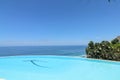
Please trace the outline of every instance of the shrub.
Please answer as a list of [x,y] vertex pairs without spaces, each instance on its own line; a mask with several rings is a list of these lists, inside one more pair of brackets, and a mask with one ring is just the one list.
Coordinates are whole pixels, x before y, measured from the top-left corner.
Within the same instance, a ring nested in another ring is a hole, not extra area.
[[88,58],[92,58],[101,59],[113,60],[120,61],[120,43],[118,39],[116,38],[111,41],[112,42],[107,41],[103,41],[99,43],[95,43],[92,41],[91,40],[88,44],[88,47],[86,49],[86,53]]

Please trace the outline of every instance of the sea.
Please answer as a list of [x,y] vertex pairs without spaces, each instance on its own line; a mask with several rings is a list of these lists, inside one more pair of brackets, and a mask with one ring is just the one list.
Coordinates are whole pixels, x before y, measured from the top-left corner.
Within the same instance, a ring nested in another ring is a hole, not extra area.
[[10,46],[0,47],[0,56],[11,56],[26,55],[54,55],[69,56],[82,56],[86,54],[85,51],[86,46],[80,46],[76,45],[78,46]]

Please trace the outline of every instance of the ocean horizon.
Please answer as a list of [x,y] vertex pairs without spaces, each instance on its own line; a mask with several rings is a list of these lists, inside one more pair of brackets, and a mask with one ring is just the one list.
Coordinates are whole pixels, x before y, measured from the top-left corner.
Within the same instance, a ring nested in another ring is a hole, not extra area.
[[76,45],[72,46],[0,46],[0,56],[9,56],[24,55],[54,55],[69,56],[80,56],[85,55],[85,50],[86,46],[81,46],[83,45],[77,46],[79,45],[75,46]]

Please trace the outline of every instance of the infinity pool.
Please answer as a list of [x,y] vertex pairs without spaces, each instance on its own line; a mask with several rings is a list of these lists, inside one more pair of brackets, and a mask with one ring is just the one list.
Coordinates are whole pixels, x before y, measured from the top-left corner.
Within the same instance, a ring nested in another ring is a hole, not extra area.
[[118,62],[105,61],[99,60],[90,59],[73,57],[54,56],[53,56],[15,56],[11,57],[1,57],[0,60],[0,80],[120,80],[120,63]]

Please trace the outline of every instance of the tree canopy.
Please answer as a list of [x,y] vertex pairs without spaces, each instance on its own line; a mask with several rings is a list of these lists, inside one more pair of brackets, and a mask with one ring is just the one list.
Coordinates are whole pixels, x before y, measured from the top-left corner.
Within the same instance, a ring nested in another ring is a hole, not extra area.
[[88,44],[88,47],[86,49],[86,53],[88,58],[92,58],[101,59],[113,60],[120,61],[120,43],[118,38],[116,38],[111,41],[103,41],[99,43],[95,43],[92,41],[91,40]]

